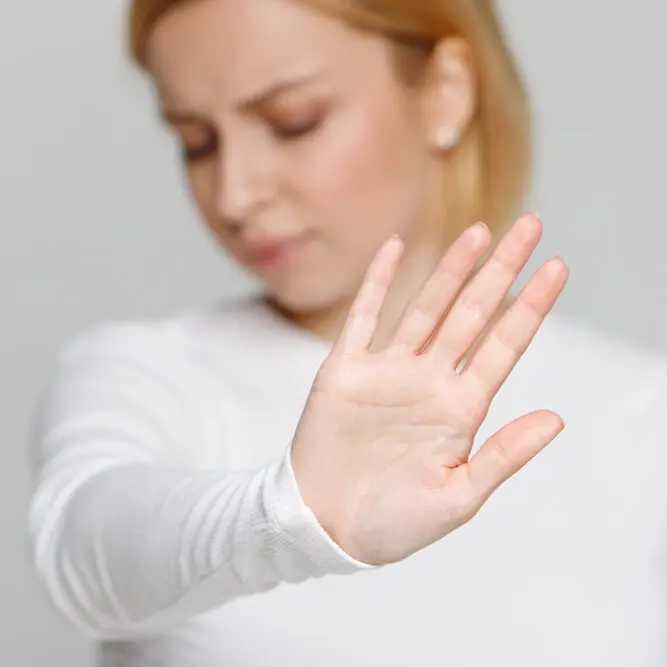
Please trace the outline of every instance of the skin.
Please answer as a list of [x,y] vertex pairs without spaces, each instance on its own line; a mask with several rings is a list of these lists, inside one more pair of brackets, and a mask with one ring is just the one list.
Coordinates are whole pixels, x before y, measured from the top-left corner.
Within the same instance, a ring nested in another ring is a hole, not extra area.
[[[166,118],[185,148],[188,182],[203,218],[224,249],[265,283],[269,299],[288,319],[335,342],[316,379],[292,443],[291,460],[301,495],[330,536],[352,556],[367,563],[382,564],[399,560],[433,543],[472,518],[492,493],[556,437],[564,426],[558,414],[545,410],[523,416],[498,431],[471,457],[472,443],[494,397],[522,355],[566,284],[568,267],[558,257],[543,265],[514,300],[510,289],[540,240],[542,227],[535,215],[524,215],[500,241],[488,260],[479,267],[493,240],[485,225],[474,225],[455,239],[446,219],[451,192],[447,153],[437,148],[436,135],[443,125],[463,133],[475,110],[475,79],[470,52],[461,40],[442,40],[416,84],[408,85],[398,76],[391,45],[382,37],[365,34],[289,0],[195,0],[162,17],[148,42],[148,63]],[[289,238],[279,254],[258,252],[259,245]]]
[[[474,111],[474,74],[466,45],[459,40],[444,41],[423,73],[423,83],[409,86],[398,76],[391,44],[380,36],[363,34],[330,17],[285,0],[200,0],[180,6],[159,22],[148,43],[147,57],[165,117],[191,159],[186,160],[188,183],[201,215],[214,235],[233,258],[262,280],[272,301],[287,317],[323,337],[334,340],[373,256],[392,233],[399,233],[407,245],[404,260],[385,314],[387,332],[395,324],[410,295],[422,284],[452,239],[446,223],[449,190],[447,155],[438,150],[434,139],[443,125],[463,132]],[[278,266],[254,264],[251,249],[254,244],[302,235],[305,243]]]
[[292,463],[303,498],[328,533],[349,554],[366,563],[385,564],[401,560],[439,540],[474,517],[493,492],[533,458],[560,433],[564,426],[558,415],[545,409],[519,417],[496,432],[471,456],[475,436],[487,414],[490,403],[522,355],[566,282],[564,262],[557,258],[542,265],[461,370],[459,364],[487,324],[539,241],[539,228],[533,215],[519,220],[473,279],[469,276],[491,239],[485,227],[472,226],[451,246],[422,290],[412,298],[396,331],[381,349],[371,349],[382,307],[392,288],[403,247],[399,239],[390,239],[377,255],[353,304],[342,333],[316,379],[292,445]]

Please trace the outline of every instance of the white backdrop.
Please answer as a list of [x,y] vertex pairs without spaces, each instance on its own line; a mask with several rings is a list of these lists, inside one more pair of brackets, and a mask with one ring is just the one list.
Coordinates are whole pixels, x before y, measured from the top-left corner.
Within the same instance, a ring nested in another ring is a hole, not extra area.
[[[0,6],[0,183],[2,325],[0,329],[0,435],[0,522],[3,537],[0,552],[0,615],[3,619],[0,664],[15,667],[83,667],[91,664],[88,645],[50,610],[34,580],[25,548],[25,511],[29,491],[26,447],[30,411],[57,349],[67,338],[95,321],[166,313],[180,306],[246,290],[249,285],[212,245],[194,216],[183,189],[173,144],[154,123],[145,83],[122,60],[122,32],[125,3],[72,0],[65,2],[3,2]],[[667,218],[664,207],[667,101],[664,84],[667,45],[663,34],[667,11],[659,0],[636,0],[632,4],[602,0],[569,0],[557,3],[507,0],[500,3],[534,97],[538,131],[536,179],[527,206],[538,211],[545,221],[545,238],[530,268],[559,251],[571,264],[572,280],[558,308],[611,332],[647,345],[667,346],[667,265],[663,258],[667,244]]]

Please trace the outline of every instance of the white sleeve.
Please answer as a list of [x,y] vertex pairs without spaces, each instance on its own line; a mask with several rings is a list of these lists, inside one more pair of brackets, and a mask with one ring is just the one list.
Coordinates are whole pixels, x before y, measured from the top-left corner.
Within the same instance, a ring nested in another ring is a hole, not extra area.
[[259,469],[246,472],[200,472],[183,462],[191,443],[182,441],[190,419],[186,390],[163,370],[170,363],[168,351],[132,332],[111,330],[79,339],[62,353],[57,374],[36,419],[35,449],[36,485],[31,505],[30,526],[37,570],[57,608],[93,637],[113,639],[161,630],[180,620],[221,605],[235,597],[265,591],[283,582],[297,582],[331,573],[350,573],[370,567],[347,556],[328,536],[302,501],[290,466],[289,442],[283,457]]

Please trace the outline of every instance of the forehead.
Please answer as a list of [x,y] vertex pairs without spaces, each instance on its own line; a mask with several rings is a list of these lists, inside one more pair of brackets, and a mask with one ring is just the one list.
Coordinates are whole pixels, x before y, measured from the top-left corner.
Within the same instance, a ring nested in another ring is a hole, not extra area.
[[333,70],[352,75],[366,64],[370,65],[383,55],[380,38],[361,33],[337,19],[292,0],[193,0],[176,8],[159,21],[148,41],[147,50],[148,65],[162,97],[177,104],[181,97],[204,99],[213,92],[232,97],[249,94],[283,76],[308,75],[314,71]]

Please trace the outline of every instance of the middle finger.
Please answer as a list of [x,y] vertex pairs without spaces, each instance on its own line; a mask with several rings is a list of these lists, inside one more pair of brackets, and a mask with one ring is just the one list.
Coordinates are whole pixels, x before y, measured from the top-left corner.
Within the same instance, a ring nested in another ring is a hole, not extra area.
[[455,367],[466,354],[487,325],[509,292],[516,279],[527,263],[542,236],[542,226],[538,218],[532,214],[528,214],[518,219],[504,237],[476,275],[458,296],[447,316],[444,320],[432,347],[432,353],[447,359]]

